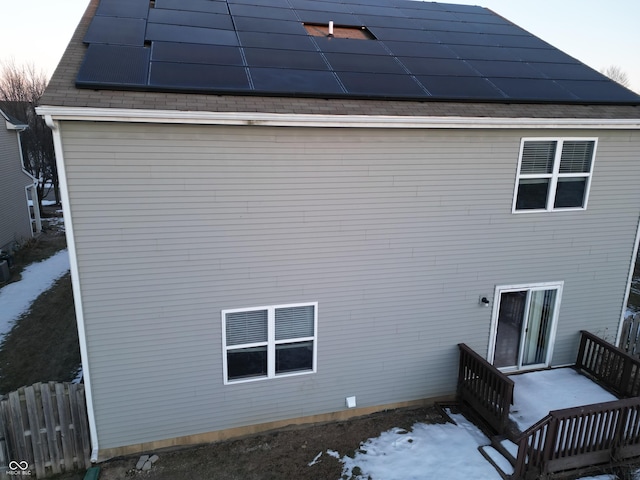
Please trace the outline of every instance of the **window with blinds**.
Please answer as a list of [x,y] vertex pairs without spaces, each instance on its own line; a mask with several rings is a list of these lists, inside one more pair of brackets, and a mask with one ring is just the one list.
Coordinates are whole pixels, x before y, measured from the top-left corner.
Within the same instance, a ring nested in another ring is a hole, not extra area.
[[586,209],[597,139],[575,139],[522,139],[518,170],[518,175],[514,197],[513,212],[530,211],[548,211],[572,209],[579,210]]
[[246,309],[228,310],[222,311],[224,363],[224,375],[225,383],[271,378],[278,376],[315,372],[317,316],[317,303],[303,304],[283,305]]

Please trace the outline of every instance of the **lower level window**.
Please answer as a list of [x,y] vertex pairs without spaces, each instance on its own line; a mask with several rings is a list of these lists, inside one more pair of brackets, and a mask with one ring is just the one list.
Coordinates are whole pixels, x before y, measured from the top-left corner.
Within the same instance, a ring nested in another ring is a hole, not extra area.
[[223,310],[222,315],[223,330],[224,372],[225,383],[261,379],[301,373],[315,372],[316,354],[317,303],[283,305],[245,309]]

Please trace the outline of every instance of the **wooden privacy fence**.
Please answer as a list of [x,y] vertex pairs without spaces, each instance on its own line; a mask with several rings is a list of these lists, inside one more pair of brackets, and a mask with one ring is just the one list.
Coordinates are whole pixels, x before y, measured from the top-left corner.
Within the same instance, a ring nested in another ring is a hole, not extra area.
[[518,453],[512,479],[546,478],[551,473],[605,463],[612,461],[617,462],[640,455],[640,398],[636,397],[604,403],[553,411],[546,417],[522,433],[518,441]]
[[84,385],[80,384],[58,383],[48,382],[20,388],[16,391],[4,396],[0,402],[0,479],[16,478],[14,471],[30,471],[37,479],[53,474],[90,467],[90,441],[84,390]]
[[602,386],[608,389],[620,397],[632,397],[640,395],[640,360],[636,359],[619,348],[586,331],[582,331],[579,350],[576,361],[575,367],[593,377]]
[[635,314],[624,319],[619,345],[619,347],[634,358],[640,358],[640,314]]
[[509,412],[510,406],[513,402],[514,382],[465,344],[459,344],[460,355],[457,388],[457,396],[460,401],[468,405],[475,411],[498,433],[504,433],[509,419]]

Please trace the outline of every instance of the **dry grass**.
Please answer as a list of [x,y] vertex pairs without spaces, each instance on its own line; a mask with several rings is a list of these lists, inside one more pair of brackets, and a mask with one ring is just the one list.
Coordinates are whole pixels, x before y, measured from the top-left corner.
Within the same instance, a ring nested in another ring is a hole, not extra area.
[[[70,381],[74,379],[80,366],[80,354],[70,277],[68,273],[55,283],[49,290],[38,297],[29,310],[17,321],[12,329],[4,338],[0,348],[0,393],[8,393],[22,386],[43,381]],[[20,273],[27,265],[47,258],[66,247],[64,232],[55,226],[46,227],[47,223],[41,236],[26,243],[14,255],[11,282],[20,280]]]

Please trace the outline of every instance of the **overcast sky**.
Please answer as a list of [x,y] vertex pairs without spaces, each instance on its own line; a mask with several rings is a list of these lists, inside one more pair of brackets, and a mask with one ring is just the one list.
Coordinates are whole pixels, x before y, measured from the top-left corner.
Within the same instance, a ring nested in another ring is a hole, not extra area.
[[[640,9],[640,0],[514,0],[451,0],[443,3],[474,4],[489,8],[537,36],[597,70],[613,65],[619,66],[629,77],[632,89],[640,92]],[[12,58],[19,64],[31,64],[51,75],[87,5],[90,0],[23,0],[17,1],[1,0],[0,13],[3,25],[0,31],[0,62]]]

